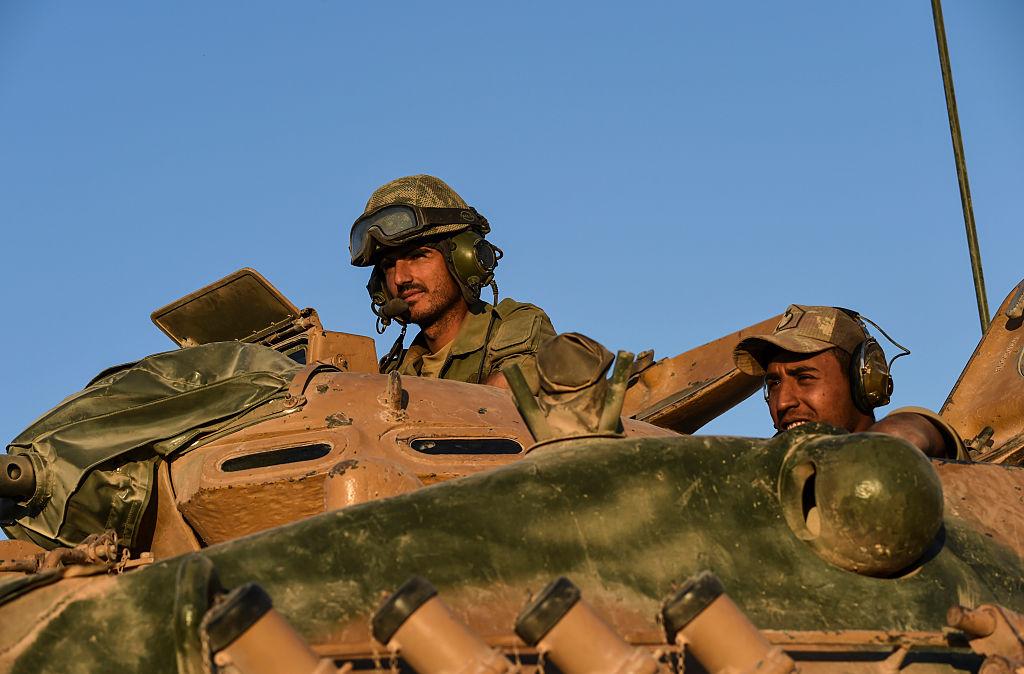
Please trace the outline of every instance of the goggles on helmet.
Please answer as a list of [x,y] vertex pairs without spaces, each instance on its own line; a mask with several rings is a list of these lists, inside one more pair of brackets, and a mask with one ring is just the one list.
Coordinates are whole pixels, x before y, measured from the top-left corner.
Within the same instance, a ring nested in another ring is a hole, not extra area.
[[374,255],[380,247],[392,247],[407,243],[424,234],[455,232],[470,228],[476,229],[485,235],[490,229],[486,219],[473,208],[444,208],[422,207],[405,204],[390,204],[375,209],[356,220],[352,227],[350,237],[350,251],[352,264],[356,266],[368,266],[372,264]]

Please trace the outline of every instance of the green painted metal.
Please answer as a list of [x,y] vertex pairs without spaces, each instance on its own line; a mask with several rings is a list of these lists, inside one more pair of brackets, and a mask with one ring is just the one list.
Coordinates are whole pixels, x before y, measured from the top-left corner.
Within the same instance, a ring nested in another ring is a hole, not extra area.
[[905,571],[925,555],[935,540],[942,524],[943,498],[941,482],[925,456],[919,451],[899,451],[879,452],[876,439],[870,434],[859,434],[852,437],[840,434],[823,437],[802,443],[789,452],[783,464],[779,482],[779,495],[784,515],[792,531],[816,550],[822,558],[844,569],[874,576],[893,576]]

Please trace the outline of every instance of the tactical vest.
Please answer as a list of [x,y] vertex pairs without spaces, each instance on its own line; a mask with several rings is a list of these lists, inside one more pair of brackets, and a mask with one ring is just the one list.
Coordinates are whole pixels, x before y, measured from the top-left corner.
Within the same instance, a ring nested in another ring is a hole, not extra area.
[[[537,348],[547,339],[554,336],[555,332],[550,320],[543,310],[533,305],[506,298],[495,307],[485,303],[481,311],[468,314],[454,340],[437,378],[479,383],[511,363],[518,364],[535,393],[539,387],[535,358]],[[402,375],[419,376],[423,356],[429,352],[421,332],[403,353],[400,361],[385,371],[397,370]]]

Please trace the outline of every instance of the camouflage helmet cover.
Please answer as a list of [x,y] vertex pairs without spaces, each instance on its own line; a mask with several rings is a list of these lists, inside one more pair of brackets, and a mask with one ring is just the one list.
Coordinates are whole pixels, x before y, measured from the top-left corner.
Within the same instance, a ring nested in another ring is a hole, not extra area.
[[[401,204],[429,208],[469,209],[467,202],[445,182],[435,176],[421,174],[395,179],[377,188],[371,195],[364,208],[363,217],[382,207]],[[473,223],[461,222],[441,224],[426,228],[404,242],[405,244],[426,239],[434,239],[447,234],[455,234],[472,228],[482,235],[489,233],[490,227],[485,221]]]
[[423,207],[446,208],[468,208],[468,204],[447,184],[439,178],[429,175],[421,174],[395,179],[377,188],[370,197],[364,210],[364,215],[383,206],[395,204],[409,204]]

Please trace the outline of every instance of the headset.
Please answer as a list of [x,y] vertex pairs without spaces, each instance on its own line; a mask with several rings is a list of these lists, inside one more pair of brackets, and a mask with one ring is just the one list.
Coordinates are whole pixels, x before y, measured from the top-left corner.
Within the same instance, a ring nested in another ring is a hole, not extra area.
[[[494,284],[494,271],[503,255],[503,251],[474,230],[467,230],[448,238],[426,244],[438,250],[443,255],[449,271],[459,287],[466,302],[472,306],[479,302],[482,288]],[[375,265],[367,286],[371,301],[371,309],[378,318],[378,332],[383,333],[392,320],[397,320],[404,325],[404,321],[399,317],[384,309],[393,298],[387,288],[384,275],[379,265]]]
[[[836,307],[857,322],[865,333],[865,339],[856,347],[851,355],[848,374],[851,396],[856,408],[866,414],[871,414],[874,409],[889,404],[894,387],[891,369],[893,362],[900,357],[911,354],[910,350],[895,341],[877,324],[853,310]],[[876,339],[870,335],[865,321],[871,324],[894,345],[902,351],[887,362],[884,351]],[[768,389],[764,386],[764,397],[766,404],[769,398]]]
[[[874,337],[869,336],[855,348],[850,361],[849,376],[852,397],[857,409],[869,415],[873,409],[887,405],[890,401],[894,386],[889,363],[882,348]],[[863,327],[863,321],[859,321]]]

